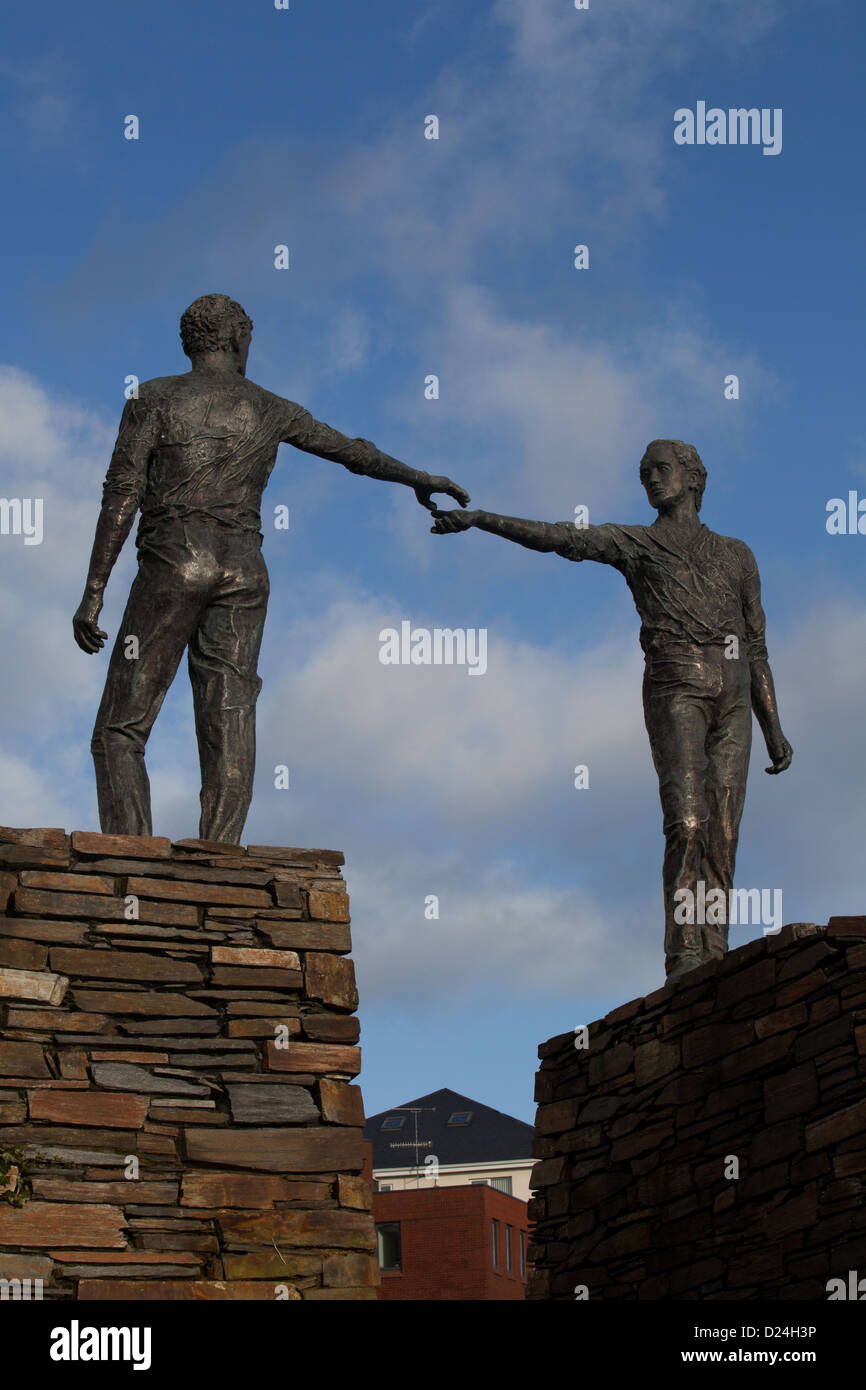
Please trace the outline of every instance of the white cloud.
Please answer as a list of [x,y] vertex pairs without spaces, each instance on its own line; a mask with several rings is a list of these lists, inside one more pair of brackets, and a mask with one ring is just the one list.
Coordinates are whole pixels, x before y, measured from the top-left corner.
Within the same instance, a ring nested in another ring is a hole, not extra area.
[[[372,871],[346,865],[353,906],[353,940],[360,987],[370,1008],[385,999],[409,1005],[439,998],[451,1005],[474,996],[509,995],[516,990],[541,997],[568,996],[573,1007],[614,980],[626,998],[659,986],[665,980],[657,932],[629,933],[627,951],[622,920],[615,927],[610,910],[577,885],[564,890],[532,883],[526,869],[500,859],[481,865],[455,855],[418,856],[403,852],[398,863]],[[437,895],[439,919],[425,918],[425,898]]]
[[[261,705],[260,744],[264,763],[289,740],[302,792],[281,826],[267,813],[272,835],[297,839],[299,825],[339,825],[356,925],[355,947],[367,990],[405,1002],[426,996],[449,978],[455,989],[483,991],[485,978],[526,980],[533,988],[628,997],[658,986],[662,960],[661,817],[640,706],[640,655],[632,638],[604,641],[571,657],[504,636],[491,643],[489,673],[477,679],[453,668],[381,668],[376,659],[378,630],[393,623],[395,606],[374,598],[339,601],[287,634],[293,665],[266,683]],[[757,727],[737,883],[784,889],[785,920],[825,920],[831,914],[862,910],[858,851],[864,830],[860,778],[866,743],[859,715],[866,678],[866,612],[835,600],[797,618],[788,630],[774,629],[772,647],[783,726],[795,749],[794,767],[780,778],[765,777],[766,754]],[[577,760],[590,765],[591,791],[572,791],[569,773]],[[423,899],[438,892],[445,904],[438,923],[423,920]],[[733,945],[758,933],[751,928],[731,934]],[[257,817],[265,814],[267,788],[260,785]],[[429,615],[414,614],[413,621],[433,625]]]
[[456,823],[523,821],[527,806],[557,786],[569,787],[580,752],[589,745],[611,778],[624,768],[643,740],[634,718],[639,709],[640,655],[633,640],[580,645],[571,659],[526,641],[517,641],[491,627],[488,633],[487,673],[471,677],[466,667],[381,665],[379,633],[407,618],[417,627],[466,627],[458,611],[407,614],[399,603],[372,599],[337,602],[310,622],[297,624],[284,643],[292,658],[261,696],[259,746],[266,763],[278,762],[277,753],[286,746],[286,711],[292,711],[288,729],[303,729],[303,738],[292,744],[299,774],[341,778],[375,789],[379,807],[371,813],[390,821],[394,804],[409,803]]
[[50,760],[38,756],[27,758],[8,750],[0,748],[0,788],[2,792],[2,811],[0,817],[4,824],[20,827],[41,826],[69,828],[75,816],[77,804],[75,794],[68,796],[64,782],[57,769]]
[[95,482],[104,475],[116,431],[76,401],[49,391],[33,376],[12,365],[1,365],[0,370],[0,464],[4,469],[4,488],[9,489],[8,479],[41,478],[54,475],[57,482],[62,480],[68,495],[81,496],[91,493]]
[[[88,657],[74,643],[71,621],[83,591],[104,476],[116,430],[78,402],[48,391],[36,378],[12,366],[0,367],[0,466],[6,498],[42,498],[44,536],[40,545],[25,545],[22,536],[0,535],[0,628],[4,650],[10,656],[0,676],[0,695],[6,732],[41,740],[69,729],[70,722],[87,711],[93,719],[104,679],[106,656]],[[123,584],[135,562],[130,550],[118,566],[105,617],[117,620]]]

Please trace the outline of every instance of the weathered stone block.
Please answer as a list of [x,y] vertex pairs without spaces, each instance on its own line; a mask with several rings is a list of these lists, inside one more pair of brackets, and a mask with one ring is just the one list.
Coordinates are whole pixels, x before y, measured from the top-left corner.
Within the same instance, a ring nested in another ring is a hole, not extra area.
[[343,1082],[323,1078],[319,1084],[319,1089],[322,1117],[326,1122],[334,1124],[364,1126],[364,1111],[362,1095],[360,1087]]
[[26,940],[5,938],[0,934],[0,966],[4,966],[22,970],[41,970],[47,965],[48,947]]
[[47,1247],[60,1245],[85,1248],[89,1246],[119,1249],[126,1246],[123,1211],[120,1207],[95,1203],[47,1202],[33,1200],[21,1208],[14,1208],[0,1201],[0,1245]]
[[171,841],[163,837],[128,836],[85,832],[74,832],[71,837],[73,849],[83,854],[115,855],[122,857],[150,859],[159,858],[171,858]]
[[182,1182],[182,1206],[194,1208],[271,1208],[275,1202],[301,1201],[314,1202],[326,1199],[329,1194],[329,1183],[322,1181],[297,1181],[281,1177],[232,1173],[185,1172]]
[[161,981],[175,983],[201,983],[204,977],[201,968],[193,962],[174,959],[164,955],[155,955],[140,951],[125,951],[116,947],[90,950],[55,946],[50,953],[51,969],[77,979],[92,979]]
[[221,1131],[198,1129],[187,1126],[184,1131],[186,1153],[190,1161],[248,1168],[278,1173],[301,1172],[306,1173],[360,1170],[363,1164],[362,1130],[337,1127],[300,1128],[296,1129],[274,1128]]
[[4,1076],[41,1078],[50,1076],[41,1044],[29,1042],[0,1041],[0,1085]]
[[228,1084],[226,1088],[228,1092],[232,1118],[237,1124],[308,1124],[319,1120],[319,1111],[308,1090],[298,1086],[235,1085]]
[[275,947],[301,950],[347,952],[352,948],[349,925],[312,922],[281,923],[262,918],[256,918],[256,927]]
[[0,967],[0,998],[41,1001],[53,1005],[60,1004],[65,996],[69,983],[67,978],[46,971],[34,972],[4,967]]
[[311,890],[309,894],[309,914],[311,919],[337,923],[349,923],[349,904],[347,894],[339,892],[326,892]]
[[296,971],[301,969],[299,957],[295,951],[274,949],[241,947],[230,947],[214,946],[211,951],[211,957],[214,964],[256,967],[271,967]]
[[805,1133],[805,1144],[807,1151],[811,1152],[853,1137],[862,1136],[866,1139],[866,1100],[862,1100],[851,1106],[837,1111],[806,1126]]
[[212,984],[219,986],[249,986],[253,988],[268,988],[287,991],[300,990],[303,984],[303,974],[298,970],[271,969],[264,967],[241,967],[215,966],[211,971]]
[[266,1057],[268,1070],[276,1072],[315,1073],[344,1073],[355,1075],[360,1071],[361,1057],[360,1048],[348,1046],[297,1042],[290,1040],[287,1047],[279,1048],[274,1041],[266,1044]]
[[271,894],[261,889],[230,885],[146,877],[129,877],[127,884],[127,892],[143,898],[165,899],[179,902],[231,904],[254,908],[269,908],[274,904]]
[[251,1216],[228,1214],[220,1220],[228,1240],[239,1242],[252,1240],[257,1241],[274,1239],[279,1244],[297,1248],[308,1247],[370,1249],[373,1220],[369,1215],[355,1212],[330,1210],[310,1211],[281,1209],[268,1214]]
[[[209,1094],[208,1089],[185,1078],[172,1077],[151,1071],[144,1066],[122,1062],[94,1062],[91,1067],[94,1080],[98,1085],[107,1089],[142,1093],[148,1095],[168,1094],[180,1097],[187,1096],[203,1097]],[[166,1054],[156,1054],[157,1060],[167,1060]]]
[[46,1120],[61,1124],[69,1124],[126,1129],[139,1129],[143,1125],[147,1111],[146,1099],[134,1095],[89,1093],[40,1090],[33,1093],[30,1103],[30,1117],[35,1120]]
[[358,993],[355,981],[354,963],[349,959],[329,953],[308,952],[305,963],[306,991],[309,998],[333,1007],[354,1010],[358,1003]]
[[148,992],[118,992],[81,988],[75,988],[72,993],[76,1004],[85,1011],[108,1014],[149,1015],[176,1018],[204,1016],[216,1016],[216,1010],[200,1001],[181,993],[152,991]]

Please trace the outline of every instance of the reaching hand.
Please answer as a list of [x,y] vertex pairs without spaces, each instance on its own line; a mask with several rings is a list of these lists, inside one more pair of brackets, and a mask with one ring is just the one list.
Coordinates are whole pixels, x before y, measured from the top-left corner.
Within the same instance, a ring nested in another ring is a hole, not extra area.
[[432,512],[436,513],[436,507],[430,500],[433,493],[443,493],[451,497],[464,507],[468,505],[470,497],[467,492],[445,476],[430,477],[429,483],[416,486],[414,490],[417,499],[420,504]]
[[431,534],[445,534],[461,532],[471,528],[474,522],[474,513],[454,509],[446,512],[434,510],[435,523],[431,528]]
[[107,633],[97,626],[97,620],[102,607],[102,597],[85,594],[73,619],[73,628],[75,640],[79,647],[88,654],[93,654],[102,648],[107,637]]
[[793,751],[791,746],[781,734],[768,743],[768,751],[772,761],[772,766],[764,770],[771,775],[781,773],[789,767],[792,761]]

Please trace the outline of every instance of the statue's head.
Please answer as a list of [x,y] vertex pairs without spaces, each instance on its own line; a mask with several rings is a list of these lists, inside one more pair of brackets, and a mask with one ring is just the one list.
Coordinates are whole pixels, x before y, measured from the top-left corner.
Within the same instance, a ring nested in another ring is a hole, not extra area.
[[697,450],[691,445],[678,440],[654,440],[648,445],[640,464],[640,480],[646,490],[650,505],[659,510],[676,502],[686,493],[692,492],[696,512],[700,511],[707,474]]
[[185,310],[180,319],[180,334],[183,350],[194,365],[211,360],[233,362],[242,375],[245,369],[253,324],[239,303],[222,294],[208,294],[198,298]]

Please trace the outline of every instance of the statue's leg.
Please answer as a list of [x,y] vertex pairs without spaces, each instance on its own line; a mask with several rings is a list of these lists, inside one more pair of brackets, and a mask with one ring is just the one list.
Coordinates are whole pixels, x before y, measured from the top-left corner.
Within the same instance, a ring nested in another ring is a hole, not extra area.
[[[657,678],[644,677],[644,712],[654,762],[659,779],[665,841],[663,872],[666,972],[672,978],[702,963],[701,926],[696,920],[699,891],[706,851],[707,809],[705,796],[706,760],[705,744],[709,721],[709,700],[687,668],[665,664],[665,668],[657,665]],[[676,898],[679,890],[688,890],[692,899]],[[691,922],[686,909],[690,901],[695,907]]]
[[104,691],[94,727],[91,749],[95,767],[100,823],[103,833],[151,835],[150,788],[144,758],[146,742],[176,672],[185,646],[198,618],[202,599],[183,585],[175,568],[156,558],[142,556],[111,656]]
[[[752,721],[749,666],[743,661],[724,662],[724,688],[715,708],[713,721],[707,738],[707,801],[709,814],[705,874],[708,884],[721,889],[728,905],[733,884],[740,821],[744,805],[752,734]],[[707,925],[704,930],[704,957],[718,958],[726,954],[728,943],[728,921],[723,928]]]
[[225,577],[203,614],[189,645],[188,659],[202,777],[200,838],[239,844],[252,796],[256,749],[255,708],[261,685],[257,667],[266,613],[269,588],[267,572],[256,537],[254,546],[241,536],[233,543]]

